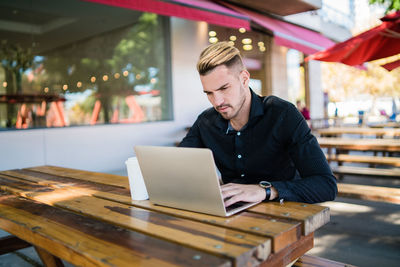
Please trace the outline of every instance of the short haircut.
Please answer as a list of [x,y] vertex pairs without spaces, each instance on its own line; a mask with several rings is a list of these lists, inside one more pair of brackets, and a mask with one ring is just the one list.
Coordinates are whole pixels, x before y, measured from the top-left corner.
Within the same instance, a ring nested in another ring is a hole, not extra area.
[[237,66],[241,70],[245,69],[240,52],[237,48],[227,42],[217,42],[219,43],[212,44],[208,46],[201,52],[197,65],[197,69],[200,75],[205,75],[211,71],[215,68],[221,65],[224,65],[229,68],[233,66]]

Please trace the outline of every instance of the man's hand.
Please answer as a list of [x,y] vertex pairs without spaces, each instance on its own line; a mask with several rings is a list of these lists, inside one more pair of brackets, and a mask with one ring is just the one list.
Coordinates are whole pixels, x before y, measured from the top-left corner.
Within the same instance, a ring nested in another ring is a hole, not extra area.
[[258,185],[250,184],[238,184],[230,183],[221,186],[223,198],[225,199],[225,208],[235,203],[240,201],[251,202],[256,202],[263,201],[266,197],[266,190]]

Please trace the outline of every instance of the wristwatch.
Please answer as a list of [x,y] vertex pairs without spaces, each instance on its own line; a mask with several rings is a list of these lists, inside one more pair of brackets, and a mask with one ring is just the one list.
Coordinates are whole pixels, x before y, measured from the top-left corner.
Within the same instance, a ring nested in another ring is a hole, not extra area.
[[259,181],[259,186],[265,189],[266,191],[266,198],[264,199],[269,200],[271,195],[271,190],[272,184],[270,182],[266,181],[261,181],[260,183]]

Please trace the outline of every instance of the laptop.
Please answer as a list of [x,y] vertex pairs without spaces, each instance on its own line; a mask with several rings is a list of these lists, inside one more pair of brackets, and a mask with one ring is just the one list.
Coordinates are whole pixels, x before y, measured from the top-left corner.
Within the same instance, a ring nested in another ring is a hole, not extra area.
[[259,202],[243,202],[237,203],[225,208],[220,186],[219,179],[211,150],[203,148],[192,148],[149,146],[135,146],[135,150],[143,177],[148,193],[150,201],[155,204],[186,210],[226,217],[248,208]]

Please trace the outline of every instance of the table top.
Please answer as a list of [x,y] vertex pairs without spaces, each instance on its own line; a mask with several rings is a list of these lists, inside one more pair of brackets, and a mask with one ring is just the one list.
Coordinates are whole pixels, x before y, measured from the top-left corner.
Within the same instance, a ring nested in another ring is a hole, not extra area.
[[340,138],[326,137],[322,137],[317,139],[321,148],[336,148],[340,149],[349,150],[368,151],[366,150],[377,151],[400,152],[400,140],[396,139],[377,139],[365,138],[361,139],[357,138]]
[[383,136],[396,137],[400,136],[400,130],[399,128],[393,129],[395,128],[379,128],[359,127],[332,127],[328,128],[318,129],[317,132],[322,136],[332,135],[351,134],[368,135]]
[[252,266],[261,264],[267,266],[285,266],[312,248],[314,231],[329,221],[329,209],[323,206],[292,202],[275,202],[261,203],[247,210],[226,218],[186,211],[155,205],[148,201],[131,201],[127,177],[51,166],[40,166],[31,168],[5,171],[0,171],[0,228],[44,250],[53,255],[76,265],[93,266],[154,266],[158,265],[167,266],[187,265],[202,266]]

